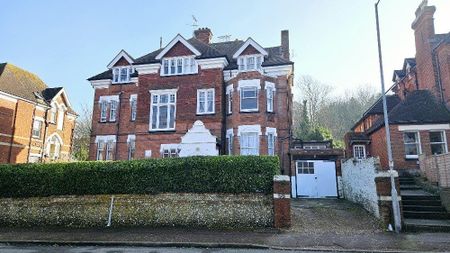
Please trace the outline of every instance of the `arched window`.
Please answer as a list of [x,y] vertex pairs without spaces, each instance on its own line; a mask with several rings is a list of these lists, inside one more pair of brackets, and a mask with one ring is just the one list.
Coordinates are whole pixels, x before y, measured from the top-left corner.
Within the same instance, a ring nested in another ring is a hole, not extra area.
[[53,160],[57,160],[60,156],[60,152],[62,144],[62,142],[61,138],[57,135],[56,134],[52,136],[47,140],[46,151],[46,153],[47,157]]

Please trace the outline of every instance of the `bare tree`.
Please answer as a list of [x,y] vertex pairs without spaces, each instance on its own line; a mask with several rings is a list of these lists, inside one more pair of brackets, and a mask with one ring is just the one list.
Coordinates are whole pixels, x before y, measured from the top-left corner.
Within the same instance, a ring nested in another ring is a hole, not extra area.
[[85,104],[81,104],[81,111],[79,116],[76,121],[74,132],[73,143],[73,155],[74,159],[79,160],[87,160],[89,156],[89,150],[90,138],[92,130],[92,107]]
[[318,117],[321,109],[328,101],[331,90],[331,86],[330,86],[319,81],[308,75],[304,75],[306,76],[301,76],[298,82],[298,86],[300,89],[301,93],[300,95],[302,99],[307,101],[307,108],[309,119],[313,127],[318,126],[319,121]]

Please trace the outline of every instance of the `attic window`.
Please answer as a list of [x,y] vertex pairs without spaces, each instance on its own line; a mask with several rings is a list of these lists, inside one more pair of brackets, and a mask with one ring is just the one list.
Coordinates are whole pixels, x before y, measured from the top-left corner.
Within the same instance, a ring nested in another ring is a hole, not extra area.
[[132,67],[128,66],[123,66],[125,67],[114,67],[113,70],[113,83],[125,83],[130,82],[130,76],[134,71]]
[[161,76],[183,75],[188,74],[193,74],[198,72],[198,68],[193,55],[188,57],[182,57],[164,58],[162,61],[163,68],[162,66]]
[[241,71],[248,71],[261,70],[262,68],[263,56],[261,55],[246,55],[242,56],[239,56],[238,59],[238,69]]

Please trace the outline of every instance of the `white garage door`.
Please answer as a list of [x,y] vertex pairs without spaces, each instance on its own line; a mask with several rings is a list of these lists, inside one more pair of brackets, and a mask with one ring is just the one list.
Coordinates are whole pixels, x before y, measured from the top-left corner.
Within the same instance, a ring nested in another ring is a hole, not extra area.
[[334,161],[314,160],[297,160],[296,163],[296,189],[297,197],[321,198],[326,197],[337,197],[336,174],[335,163]]

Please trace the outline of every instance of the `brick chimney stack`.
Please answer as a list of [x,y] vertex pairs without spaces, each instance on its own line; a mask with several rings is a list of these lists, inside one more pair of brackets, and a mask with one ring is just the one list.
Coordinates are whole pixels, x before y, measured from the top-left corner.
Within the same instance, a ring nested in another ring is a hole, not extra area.
[[432,50],[430,40],[435,36],[434,21],[433,15],[434,15],[436,9],[435,6],[428,6],[428,1],[424,0],[419,6],[416,11],[415,14],[416,17],[411,26],[414,31],[415,38],[416,54],[418,85],[419,89],[428,89],[436,95],[438,91],[437,92],[436,82],[433,69],[434,69],[433,65]]
[[200,28],[194,31],[194,37],[199,40],[203,42],[203,43],[210,44],[212,39],[212,35],[213,35],[210,29],[206,27],[204,28]]
[[282,30],[281,33],[281,52],[284,59],[290,60],[289,43],[289,31],[287,30]]

